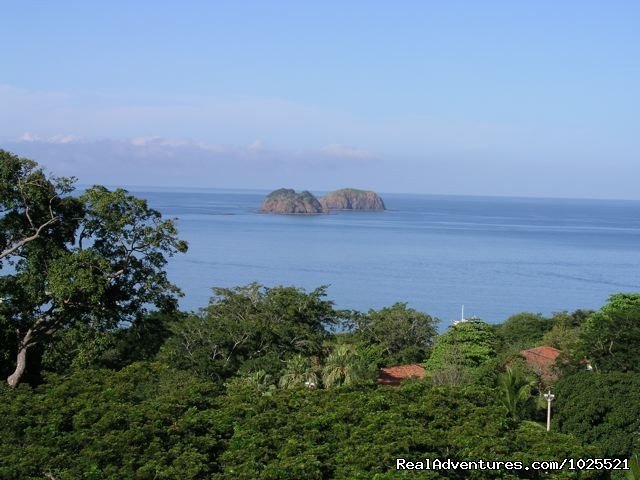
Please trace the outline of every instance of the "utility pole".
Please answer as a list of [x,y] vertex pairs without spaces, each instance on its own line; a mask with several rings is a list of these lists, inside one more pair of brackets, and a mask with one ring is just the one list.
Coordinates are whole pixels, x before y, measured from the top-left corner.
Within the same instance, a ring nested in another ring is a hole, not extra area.
[[555,395],[551,393],[550,389],[548,392],[544,394],[544,397],[547,401],[547,423],[546,430],[550,432],[551,416],[551,402],[555,399]]

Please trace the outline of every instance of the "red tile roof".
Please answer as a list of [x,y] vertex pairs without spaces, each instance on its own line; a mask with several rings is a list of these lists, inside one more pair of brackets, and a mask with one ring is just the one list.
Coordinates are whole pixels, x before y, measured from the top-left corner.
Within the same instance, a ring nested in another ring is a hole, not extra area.
[[420,378],[424,377],[425,370],[420,364],[410,364],[408,365],[401,365],[392,367],[382,368],[379,371],[377,382],[384,385],[393,385],[395,386],[400,385],[401,381],[408,378]]
[[520,351],[520,355],[524,358],[529,366],[546,382],[555,379],[555,373],[553,370],[553,366],[557,358],[561,353],[561,351],[551,346],[540,346],[534,348]]

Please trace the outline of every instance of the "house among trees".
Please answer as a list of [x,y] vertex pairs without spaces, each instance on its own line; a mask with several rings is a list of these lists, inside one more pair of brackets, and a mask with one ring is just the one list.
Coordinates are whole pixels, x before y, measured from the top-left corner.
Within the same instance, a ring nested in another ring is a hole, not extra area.
[[524,358],[526,362],[546,385],[556,379],[557,375],[553,368],[557,358],[561,353],[561,351],[551,346],[544,345],[533,348],[520,351],[520,355]]
[[418,364],[409,364],[407,365],[401,365],[392,367],[382,368],[379,371],[377,381],[378,384],[383,385],[399,386],[402,381],[409,378],[423,378],[425,373],[425,368]]

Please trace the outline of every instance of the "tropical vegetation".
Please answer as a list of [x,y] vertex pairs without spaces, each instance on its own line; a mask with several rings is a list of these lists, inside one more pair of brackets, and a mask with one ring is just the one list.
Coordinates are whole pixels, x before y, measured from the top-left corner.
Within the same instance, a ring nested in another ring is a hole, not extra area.
[[[72,178],[56,178],[31,161],[0,150],[0,374],[0,475],[1,479],[109,480],[132,479],[372,479],[413,478],[446,479],[583,479],[638,478],[640,436],[640,293],[614,294],[599,311],[558,312],[548,318],[534,313],[519,313],[501,323],[470,320],[446,327],[433,317],[400,302],[368,313],[336,309],[323,285],[310,291],[290,286],[245,285],[234,288],[215,288],[210,302],[197,312],[180,312],[177,301],[181,293],[166,275],[167,261],[188,249],[174,223],[125,190],[96,186],[77,192]],[[629,461],[629,471],[442,470],[395,471],[398,457],[413,461],[427,459],[530,461],[570,458],[609,458]],[[540,379],[519,351],[542,345],[561,349],[553,376]],[[380,368],[414,363],[424,367],[425,377],[405,379],[397,388],[376,383]],[[542,394],[551,389],[555,395],[550,432],[546,430],[546,406]]]

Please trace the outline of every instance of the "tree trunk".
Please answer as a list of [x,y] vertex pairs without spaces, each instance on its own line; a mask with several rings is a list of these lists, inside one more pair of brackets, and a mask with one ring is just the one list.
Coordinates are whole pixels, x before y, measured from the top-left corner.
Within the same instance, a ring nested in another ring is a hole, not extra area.
[[7,382],[11,388],[15,388],[19,383],[25,371],[26,367],[27,350],[31,345],[33,334],[33,330],[28,330],[24,338],[20,343],[16,361],[16,367],[14,372],[7,378]]

